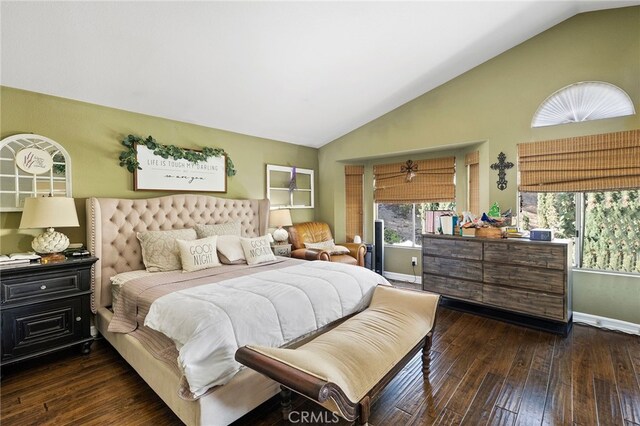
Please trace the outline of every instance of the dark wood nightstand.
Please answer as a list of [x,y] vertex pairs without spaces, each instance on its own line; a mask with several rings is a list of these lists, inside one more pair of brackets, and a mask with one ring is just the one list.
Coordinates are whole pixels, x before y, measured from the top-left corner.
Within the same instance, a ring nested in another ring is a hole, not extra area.
[[98,259],[94,257],[87,257],[46,264],[33,263],[21,265],[7,266],[0,269],[1,301],[0,299],[2,332],[0,352],[0,362],[2,366],[27,359],[78,344],[83,353],[89,353],[93,339],[90,333],[90,268]]
[[277,245],[272,245],[272,250],[274,254],[274,255],[278,256],[291,257],[291,244],[275,244]]

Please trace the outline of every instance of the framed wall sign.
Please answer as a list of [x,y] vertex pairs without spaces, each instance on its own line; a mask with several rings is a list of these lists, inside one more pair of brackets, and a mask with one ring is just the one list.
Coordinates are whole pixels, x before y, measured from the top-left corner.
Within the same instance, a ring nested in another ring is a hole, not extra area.
[[134,190],[143,190],[179,191],[196,192],[215,192],[222,193],[227,192],[226,156],[211,157],[206,160],[194,163],[184,159],[176,160],[170,158],[166,159],[154,154],[152,150],[141,144],[136,144],[137,159],[142,169],[134,171]]

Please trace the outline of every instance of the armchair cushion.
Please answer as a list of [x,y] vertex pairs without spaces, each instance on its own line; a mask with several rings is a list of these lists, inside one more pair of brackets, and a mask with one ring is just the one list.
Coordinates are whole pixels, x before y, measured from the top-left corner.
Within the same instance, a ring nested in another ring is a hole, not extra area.
[[[342,254],[334,254],[322,245],[331,242],[334,246],[333,237],[329,228],[328,224],[321,222],[304,222],[289,227],[290,241],[293,247],[292,252],[292,257],[301,259],[312,260],[324,260],[357,265],[364,266],[364,257],[366,252],[366,248],[363,244],[349,243],[340,244],[348,249],[348,253]],[[320,242],[320,246],[316,245]]]
[[331,255],[338,254],[347,254],[351,251],[345,247],[340,245],[336,245],[333,239],[329,240],[315,243],[307,242],[303,243],[307,249],[323,250],[328,251]]

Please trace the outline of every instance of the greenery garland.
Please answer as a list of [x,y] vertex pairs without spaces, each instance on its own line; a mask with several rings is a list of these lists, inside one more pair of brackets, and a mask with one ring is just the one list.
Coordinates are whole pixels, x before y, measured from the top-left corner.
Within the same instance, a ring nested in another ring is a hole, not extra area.
[[144,139],[133,135],[129,135],[120,142],[128,149],[121,152],[119,158],[121,167],[126,167],[129,172],[133,173],[136,169],[140,170],[142,169],[137,159],[135,144],[141,144],[152,150],[154,154],[166,159],[171,158],[175,160],[185,159],[190,162],[195,163],[206,160],[211,157],[215,157],[226,156],[226,170],[227,176],[234,176],[236,172],[234,165],[229,155],[221,148],[204,147],[201,151],[197,151],[180,148],[173,145],[165,145],[158,143],[151,135]]

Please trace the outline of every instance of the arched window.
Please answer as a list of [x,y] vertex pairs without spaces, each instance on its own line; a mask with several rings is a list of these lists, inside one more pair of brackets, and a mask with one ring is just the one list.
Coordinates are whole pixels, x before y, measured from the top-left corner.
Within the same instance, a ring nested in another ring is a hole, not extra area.
[[46,137],[33,134],[19,134],[0,140],[0,211],[22,211],[25,198],[46,195],[71,197],[71,163],[70,156],[60,144]]
[[636,114],[632,101],[626,92],[620,88],[607,82],[589,81],[571,84],[557,91],[548,97],[538,108],[532,119],[531,127],[539,127],[616,117]]

